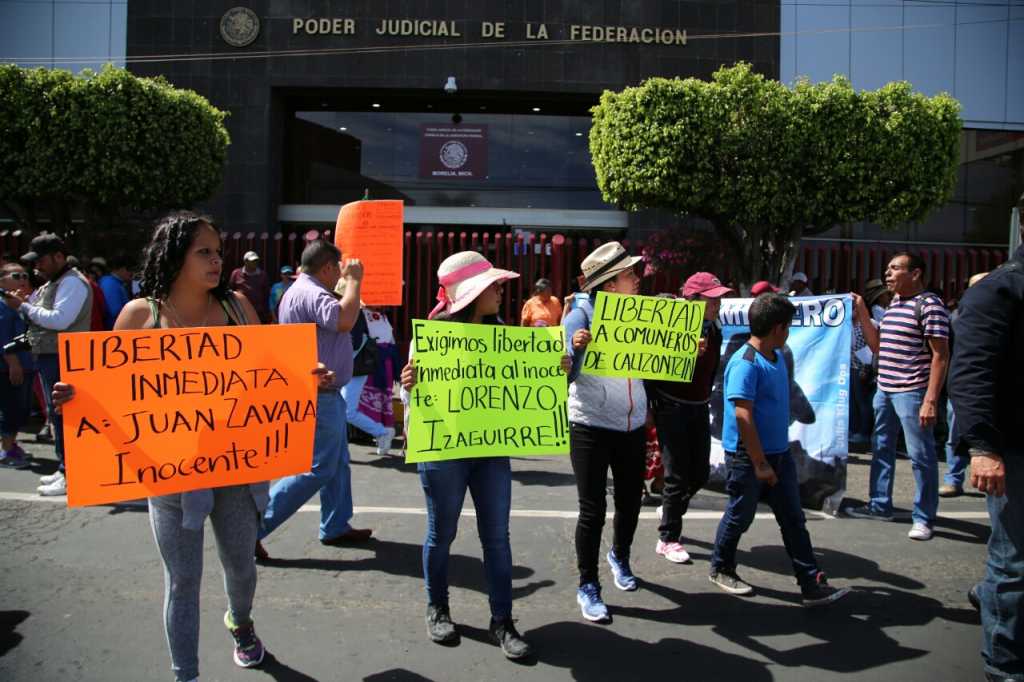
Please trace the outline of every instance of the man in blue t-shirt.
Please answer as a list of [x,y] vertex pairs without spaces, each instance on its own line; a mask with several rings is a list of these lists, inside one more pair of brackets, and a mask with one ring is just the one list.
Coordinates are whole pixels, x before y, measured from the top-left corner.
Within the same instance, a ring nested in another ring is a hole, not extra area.
[[710,580],[724,591],[737,595],[750,595],[754,589],[736,574],[736,552],[740,538],[753,521],[759,500],[763,498],[775,514],[802,593],[804,606],[816,606],[834,602],[850,591],[831,587],[817,565],[800,502],[796,468],[789,452],[789,376],[782,351],[796,307],[785,297],[776,293],[765,293],[755,299],[749,308],[750,341],[729,360],[724,376],[723,445],[726,454],[728,506],[718,528],[711,563]]

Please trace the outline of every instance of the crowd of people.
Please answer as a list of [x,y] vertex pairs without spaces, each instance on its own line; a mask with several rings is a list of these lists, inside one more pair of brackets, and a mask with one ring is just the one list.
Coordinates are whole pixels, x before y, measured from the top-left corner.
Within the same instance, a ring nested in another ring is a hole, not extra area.
[[[59,407],[74,398],[74,386],[59,380],[56,359],[56,333],[111,327],[115,330],[245,325],[271,322],[316,324],[318,394],[312,470],[280,480],[153,497],[147,502],[165,577],[164,621],[174,675],[181,682],[198,679],[199,595],[205,520],[210,519],[224,573],[229,608],[222,619],[234,640],[233,660],[243,668],[260,664],[266,652],[252,621],[257,560],[270,556],[262,542],[317,492],[321,496],[319,541],[328,547],[368,541],[373,531],[354,527],[347,426],[353,423],[374,438],[379,452],[387,453],[394,432],[390,385],[399,380],[406,403],[417,382],[416,357],[401,363],[386,316],[360,303],[363,265],[322,240],[306,245],[297,272],[285,265],[273,286],[253,251],[233,273],[225,273],[219,233],[207,217],[179,210],[158,221],[136,280],[127,262],[111,259],[111,268],[75,267],[62,241],[52,234],[34,238],[31,253],[0,265],[5,302],[0,320],[4,343],[2,464],[23,467],[27,457],[15,441],[29,409],[34,374],[38,374],[52,425],[59,470],[39,487],[44,496],[66,492]],[[1007,264],[971,285],[958,306],[953,324],[942,300],[927,290],[925,262],[909,252],[893,256],[882,280],[869,281],[855,300],[852,440],[869,440],[872,457],[868,504],[848,511],[853,518],[891,521],[895,452],[902,432],[917,485],[910,539],[930,540],[940,497],[963,492],[969,463],[970,483],[986,494],[992,528],[987,574],[968,594],[982,613],[984,667],[990,679],[1023,679],[1024,511],[1024,442],[1014,428],[1024,417],[1024,247]],[[683,540],[683,522],[692,499],[707,484],[710,452],[709,403],[721,359],[720,300],[737,293],[709,272],[694,273],[682,283],[677,296],[706,303],[694,380],[688,384],[595,376],[583,371],[597,293],[638,294],[637,257],[611,241],[591,252],[580,264],[579,292],[560,301],[548,280],[538,281],[519,321],[526,326],[563,325],[571,461],[579,502],[574,544],[579,578],[575,597],[582,619],[610,623],[612,613],[602,599],[600,546],[606,517],[608,471],[614,481],[612,535],[605,561],[614,587],[627,593],[640,588],[630,562],[644,491],[647,426],[653,425],[659,436],[664,483],[655,553],[673,563],[692,562]],[[749,312],[750,340],[725,363],[722,382],[727,506],[716,531],[708,574],[715,588],[740,597],[755,590],[738,575],[737,548],[761,501],[775,514],[805,607],[825,606],[846,596],[848,588],[831,586],[815,555],[801,503],[788,434],[790,371],[782,353],[796,308],[791,298],[811,295],[807,276],[797,272],[783,291],[767,281],[754,284]],[[491,614],[489,634],[507,658],[523,659],[534,651],[512,620],[511,467],[508,456],[418,463],[428,521],[422,552],[428,639],[445,645],[460,638],[449,604],[448,560],[467,490],[475,505]],[[460,251],[442,262],[437,273],[440,289],[432,319],[499,326],[505,283],[520,275],[494,267],[481,253]],[[940,489],[934,428],[947,401],[948,474]]]

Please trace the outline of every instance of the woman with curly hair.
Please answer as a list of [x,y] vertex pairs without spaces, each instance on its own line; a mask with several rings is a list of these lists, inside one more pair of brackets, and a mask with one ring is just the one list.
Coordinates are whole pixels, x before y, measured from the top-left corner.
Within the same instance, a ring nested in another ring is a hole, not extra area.
[[[263,661],[265,650],[254,630],[251,612],[256,583],[254,552],[262,512],[267,506],[269,482],[264,482],[186,492],[149,498],[149,513],[154,536],[164,566],[165,582],[164,618],[173,671],[178,682],[198,680],[199,593],[202,573],[204,524],[210,517],[222,566],[229,607],[223,620],[234,639],[234,662],[241,667],[254,667]],[[113,330],[225,326],[259,324],[255,310],[246,298],[227,289],[220,236],[209,218],[189,211],[176,211],[159,220],[146,251],[141,279],[142,297],[128,303],[118,316]],[[54,404],[61,405],[73,397],[73,387],[61,382],[54,387]],[[332,383],[333,375],[321,367],[314,370],[323,385]]]

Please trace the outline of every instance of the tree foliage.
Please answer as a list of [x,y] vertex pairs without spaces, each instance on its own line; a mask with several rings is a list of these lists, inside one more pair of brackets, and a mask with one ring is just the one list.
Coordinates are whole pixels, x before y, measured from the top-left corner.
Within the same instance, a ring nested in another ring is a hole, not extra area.
[[87,71],[77,77],[66,71],[0,64],[0,201],[27,226],[46,213],[56,228],[66,228],[72,215],[84,216],[93,221],[108,220],[124,211],[142,211],[189,205],[212,196],[220,184],[229,138],[224,122],[226,115],[194,92],[175,88],[162,78],[139,78],[123,69],[107,66],[98,74]]
[[792,89],[754,72],[747,63],[717,70],[710,81],[656,78],[619,92],[605,92],[594,110],[589,146],[603,198],[628,210],[661,207],[709,220],[736,258],[740,282],[745,285],[762,278],[778,281],[790,275],[800,237],[846,222],[867,221],[890,227],[909,221],[918,221],[949,198],[955,188],[961,124],[958,101],[944,94],[932,97],[915,94],[907,82],[893,82],[875,91],[856,91],[842,75],[818,85],[801,80]]

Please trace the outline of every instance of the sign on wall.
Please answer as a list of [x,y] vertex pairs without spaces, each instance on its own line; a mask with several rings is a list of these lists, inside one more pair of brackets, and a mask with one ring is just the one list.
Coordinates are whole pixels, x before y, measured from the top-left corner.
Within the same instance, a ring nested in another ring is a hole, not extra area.
[[467,125],[421,124],[420,162],[420,179],[485,179],[488,174],[487,125]]

